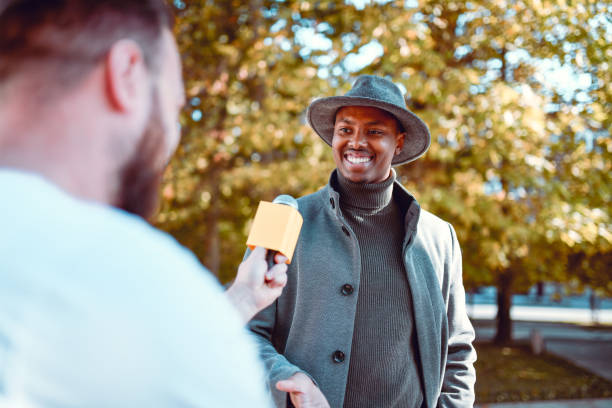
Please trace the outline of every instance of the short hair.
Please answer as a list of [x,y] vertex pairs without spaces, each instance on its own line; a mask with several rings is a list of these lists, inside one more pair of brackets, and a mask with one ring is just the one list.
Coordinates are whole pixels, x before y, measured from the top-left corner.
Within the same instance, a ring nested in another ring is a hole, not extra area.
[[174,20],[171,10],[165,0],[0,0],[0,86],[16,73],[28,68],[39,68],[50,69],[52,81],[61,86],[78,81],[94,68],[105,56],[115,42],[121,39],[131,39],[137,42],[143,50],[145,63],[150,70],[159,71],[162,34],[165,28],[172,29]]

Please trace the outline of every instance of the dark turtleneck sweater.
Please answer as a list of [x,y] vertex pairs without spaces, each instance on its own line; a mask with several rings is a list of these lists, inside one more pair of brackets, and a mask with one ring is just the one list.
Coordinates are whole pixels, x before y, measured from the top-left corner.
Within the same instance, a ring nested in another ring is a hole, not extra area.
[[349,408],[366,407],[420,407],[424,401],[419,370],[411,295],[402,258],[402,245],[404,237],[404,215],[393,199],[394,170],[388,179],[380,183],[360,184],[349,181],[336,171],[336,187],[340,195],[340,207],[344,217],[356,235],[360,247],[361,271],[347,384],[344,406]]

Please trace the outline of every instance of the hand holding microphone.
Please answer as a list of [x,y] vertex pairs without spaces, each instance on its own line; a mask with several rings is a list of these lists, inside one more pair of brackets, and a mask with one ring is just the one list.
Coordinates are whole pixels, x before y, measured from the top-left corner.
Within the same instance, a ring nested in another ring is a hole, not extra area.
[[235,281],[226,293],[230,300],[243,316],[246,321],[250,320],[255,314],[269,305],[280,296],[287,281],[287,264],[291,261],[303,220],[297,208],[297,201],[291,196],[281,195],[272,202],[260,202],[247,242],[252,252],[239,267]]

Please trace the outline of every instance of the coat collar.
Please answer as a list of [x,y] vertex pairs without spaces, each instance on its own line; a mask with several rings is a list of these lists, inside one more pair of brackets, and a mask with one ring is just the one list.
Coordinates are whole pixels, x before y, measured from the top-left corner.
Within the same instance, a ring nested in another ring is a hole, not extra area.
[[[417,201],[396,178],[393,187],[393,199],[395,199],[400,207],[405,213],[404,223],[405,229],[405,238],[403,244],[403,249],[411,246],[416,236],[418,223],[420,216],[421,208]],[[324,189],[322,196],[324,201],[323,206],[337,218],[343,220],[342,213],[340,209],[340,196],[335,186],[337,182],[336,177],[337,168],[331,174],[328,183]]]
[[442,335],[446,333],[446,320],[439,316],[446,316],[440,312],[444,310],[444,304],[433,268],[428,258],[423,256],[407,256],[405,251],[404,259],[406,267],[406,271],[412,298],[418,351],[425,398],[428,407],[435,407],[440,390],[436,385],[441,384],[443,374],[441,370],[443,354],[442,341]]

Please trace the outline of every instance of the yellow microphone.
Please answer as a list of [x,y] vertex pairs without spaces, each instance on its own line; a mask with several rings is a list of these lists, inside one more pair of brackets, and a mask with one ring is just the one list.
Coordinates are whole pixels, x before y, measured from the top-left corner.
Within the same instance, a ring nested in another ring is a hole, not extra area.
[[264,201],[260,201],[247,241],[247,245],[252,251],[257,245],[268,249],[266,257],[269,268],[274,265],[274,257],[276,253],[280,253],[287,258],[286,264],[290,264],[295,249],[303,221],[302,217],[298,210],[298,205],[296,199],[288,195],[280,195],[274,199],[272,203]]

